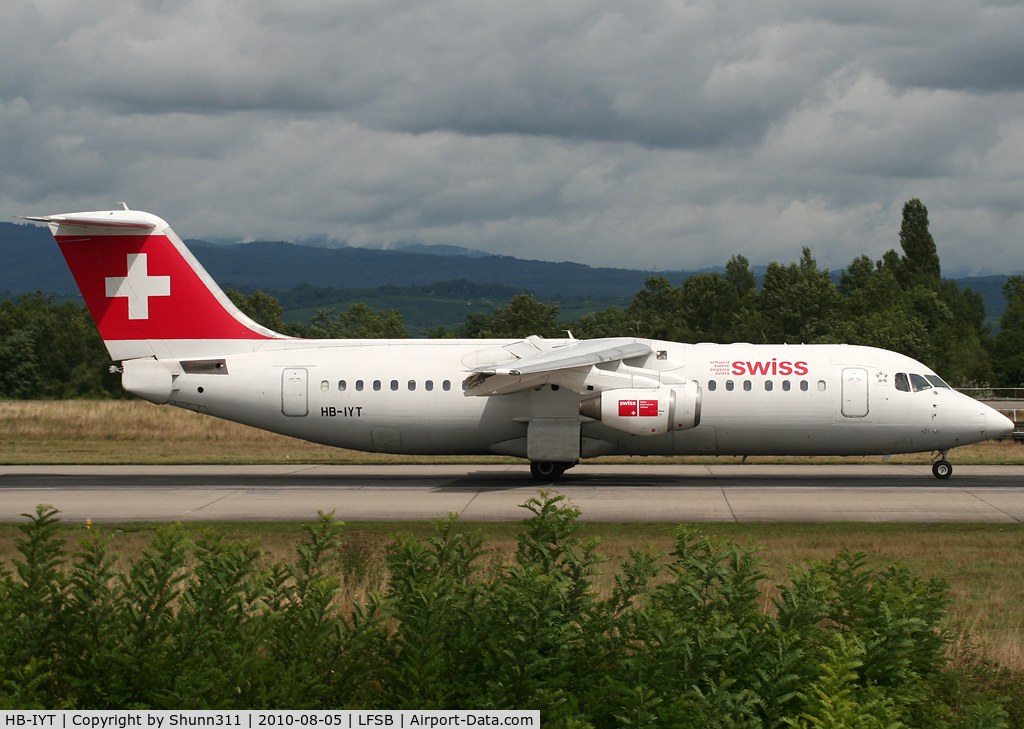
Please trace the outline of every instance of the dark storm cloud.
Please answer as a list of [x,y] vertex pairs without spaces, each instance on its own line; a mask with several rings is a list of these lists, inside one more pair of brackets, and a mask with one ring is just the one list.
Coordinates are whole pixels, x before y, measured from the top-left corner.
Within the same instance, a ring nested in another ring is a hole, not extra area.
[[[51,39],[59,56],[43,66],[61,66],[61,74],[46,74],[26,94],[43,102],[58,98],[108,106],[118,113],[273,110],[295,113],[335,111],[377,128],[418,133],[444,129],[466,134],[522,134],[632,142],[662,146],[712,146],[718,144],[749,144],[798,102],[815,73],[799,48],[785,49],[767,74],[751,38],[715,39],[717,26],[738,22],[707,6],[679,9],[660,3],[638,3],[626,13],[603,3],[568,3],[568,10],[495,3],[466,14],[461,4],[441,2],[378,8],[373,23],[364,7],[332,13],[299,5],[291,8],[183,3],[175,15],[149,13],[144,5],[74,18],[42,32]],[[44,29],[48,19],[35,14],[32,25]]]
[[1024,88],[1024,6],[963,7],[945,16],[945,22],[933,29],[927,21],[919,26],[911,22],[888,43],[883,43],[877,52],[877,67],[889,82],[899,88],[923,87],[984,93],[1003,91],[1018,91]]

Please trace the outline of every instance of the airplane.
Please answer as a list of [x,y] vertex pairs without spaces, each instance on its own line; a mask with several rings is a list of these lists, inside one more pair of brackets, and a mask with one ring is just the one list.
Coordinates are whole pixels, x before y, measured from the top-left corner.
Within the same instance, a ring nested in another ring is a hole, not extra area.
[[933,451],[933,476],[944,480],[952,474],[949,449],[1011,434],[1015,423],[991,408],[954,390],[925,365],[901,354],[866,346],[680,343],[628,337],[587,340],[540,338],[489,340],[339,340],[294,338],[269,330],[238,310],[164,220],[121,203],[122,209],[23,218],[50,226],[113,360],[121,363],[123,389],[155,404],[168,404],[317,443],[369,452],[434,455],[503,455],[528,459],[534,479],[553,482],[582,459],[608,455],[823,456],[881,455]]

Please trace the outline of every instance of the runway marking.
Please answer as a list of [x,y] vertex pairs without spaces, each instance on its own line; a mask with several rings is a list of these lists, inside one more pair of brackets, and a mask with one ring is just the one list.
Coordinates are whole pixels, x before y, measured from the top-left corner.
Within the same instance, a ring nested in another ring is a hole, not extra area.
[[213,500],[194,509],[183,512],[188,515],[202,511],[227,498],[234,493],[238,493],[238,489],[234,489],[225,492],[222,496]]
[[731,503],[728,496],[727,488],[719,486],[724,501],[729,510],[733,522],[739,523],[738,519]]
[[1002,514],[1015,523],[1022,523],[1022,520],[1015,517],[1011,514],[982,498],[977,494],[964,487],[964,491],[996,511]]
[[477,489],[472,495],[467,503],[463,507],[460,511],[459,514],[460,517],[464,515],[470,508],[477,497],[482,491],[482,489]]

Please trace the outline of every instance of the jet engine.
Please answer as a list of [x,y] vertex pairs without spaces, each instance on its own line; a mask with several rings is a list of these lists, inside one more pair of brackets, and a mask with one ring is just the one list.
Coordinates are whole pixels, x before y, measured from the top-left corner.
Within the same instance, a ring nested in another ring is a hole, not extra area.
[[696,427],[700,422],[702,390],[698,383],[693,381],[680,385],[650,389],[615,389],[604,391],[599,395],[581,402],[579,408],[580,415],[601,421],[604,425],[636,435],[656,435],[675,430],[684,430]]

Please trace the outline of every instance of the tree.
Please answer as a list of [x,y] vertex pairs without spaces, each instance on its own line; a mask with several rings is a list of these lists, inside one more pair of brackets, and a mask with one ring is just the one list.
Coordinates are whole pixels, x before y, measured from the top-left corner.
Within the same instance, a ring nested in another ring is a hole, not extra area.
[[916,284],[936,287],[941,279],[940,265],[935,242],[929,231],[928,213],[926,208],[919,199],[915,198],[906,202],[903,209],[903,218],[899,235],[900,245],[904,252],[901,262],[902,283],[906,289]]
[[874,263],[865,255],[854,260],[842,275],[839,289],[844,298],[843,305],[831,322],[828,334],[817,340],[823,343],[844,343],[882,348],[898,352],[922,361],[929,361],[934,354],[926,321],[912,308],[910,297],[901,288],[892,267],[881,262]]
[[631,335],[629,318],[625,312],[613,306],[604,310],[585,315],[577,322],[570,325],[574,336],[581,339],[589,339],[611,337],[622,337]]
[[398,310],[385,311],[377,311],[362,303],[356,303],[351,306],[347,312],[337,313],[335,309],[318,311],[311,321],[307,335],[313,338],[382,339],[394,339],[409,338],[409,333]]
[[695,341],[726,342],[732,339],[734,319],[740,307],[741,297],[734,282],[715,273],[693,275],[684,282],[683,291],[685,321],[689,322],[693,337]]
[[5,336],[0,336],[0,397],[14,399],[38,399],[47,388],[36,354],[36,342],[30,329],[17,329]]
[[1017,275],[1009,277],[1003,287],[1003,293],[1008,302],[1000,320],[1001,330],[993,345],[995,371],[1001,385],[1015,387],[1024,386],[1024,277]]
[[471,315],[468,319],[467,325],[471,324],[476,336],[483,338],[523,338],[533,335],[545,337],[558,337],[562,335],[564,327],[558,323],[558,304],[547,305],[539,301],[531,294],[519,293],[506,306],[497,308],[489,317],[483,314]]
[[56,303],[54,296],[38,293],[19,296],[17,301],[0,301],[0,397],[27,399],[82,397],[125,397],[119,378],[109,372],[111,361],[88,310],[74,302]]
[[686,319],[684,294],[682,287],[673,287],[665,277],[650,276],[646,279],[644,288],[637,293],[625,312],[630,323],[630,333],[635,336],[674,341],[687,341],[689,332]]
[[813,342],[828,332],[831,323],[841,305],[841,298],[838,288],[832,283],[828,270],[818,268],[809,248],[803,247],[800,262],[784,266],[775,262],[769,264],[755,308],[761,320],[767,323],[766,338],[768,342],[797,344]]
[[942,318],[932,331],[931,342],[936,356],[926,363],[956,385],[968,383],[989,384],[994,378],[990,357],[983,342],[988,338],[988,329],[984,326],[985,308],[982,296],[969,289],[961,290],[954,280],[941,281],[936,292],[937,307],[941,307]]
[[749,268],[749,262],[743,255],[734,255],[726,265],[726,271],[724,278],[733,286],[736,291],[738,298],[742,300],[749,295],[756,292],[756,278],[753,272]]
[[875,273],[882,266],[880,261],[877,269],[874,262],[867,255],[861,255],[853,260],[849,266],[841,273],[840,290],[843,295],[848,297],[867,288],[868,285]]
[[319,309],[308,328],[297,322],[283,322],[284,311],[277,298],[258,290],[247,297],[235,290],[229,288],[227,295],[240,311],[254,321],[276,332],[292,336],[315,338],[364,339],[386,339],[409,338],[409,333],[398,310],[377,311],[362,303],[353,304],[347,311],[339,313],[333,308],[329,310]]
[[257,289],[254,293],[247,297],[233,289],[228,289],[226,293],[228,297],[241,312],[257,323],[276,332],[283,332],[285,325],[282,318],[284,311],[277,298],[266,294],[261,290]]
[[928,211],[919,199],[913,198],[903,206],[903,220],[899,236],[904,253],[896,267],[891,255],[886,260],[886,264],[894,267],[902,288],[908,294],[911,308],[925,323],[928,331],[932,356],[923,361],[952,382],[989,382],[993,376],[990,358],[984,344],[987,334],[984,328],[985,309],[981,297],[968,289],[961,291],[955,281],[943,281],[935,242],[928,229]]
[[[968,289],[961,291],[955,281],[943,281],[938,275],[939,265],[933,242],[927,232],[927,214],[919,200],[908,201],[902,237],[909,255],[902,258],[892,249],[874,265],[867,256],[857,257],[842,275],[840,288],[845,304],[830,323],[829,331],[819,342],[843,342],[878,347],[900,352],[922,362],[953,383],[988,382],[993,378],[989,356],[985,346],[988,335],[984,325],[985,309],[982,297]],[[926,245],[916,245],[911,241],[926,239]]]

